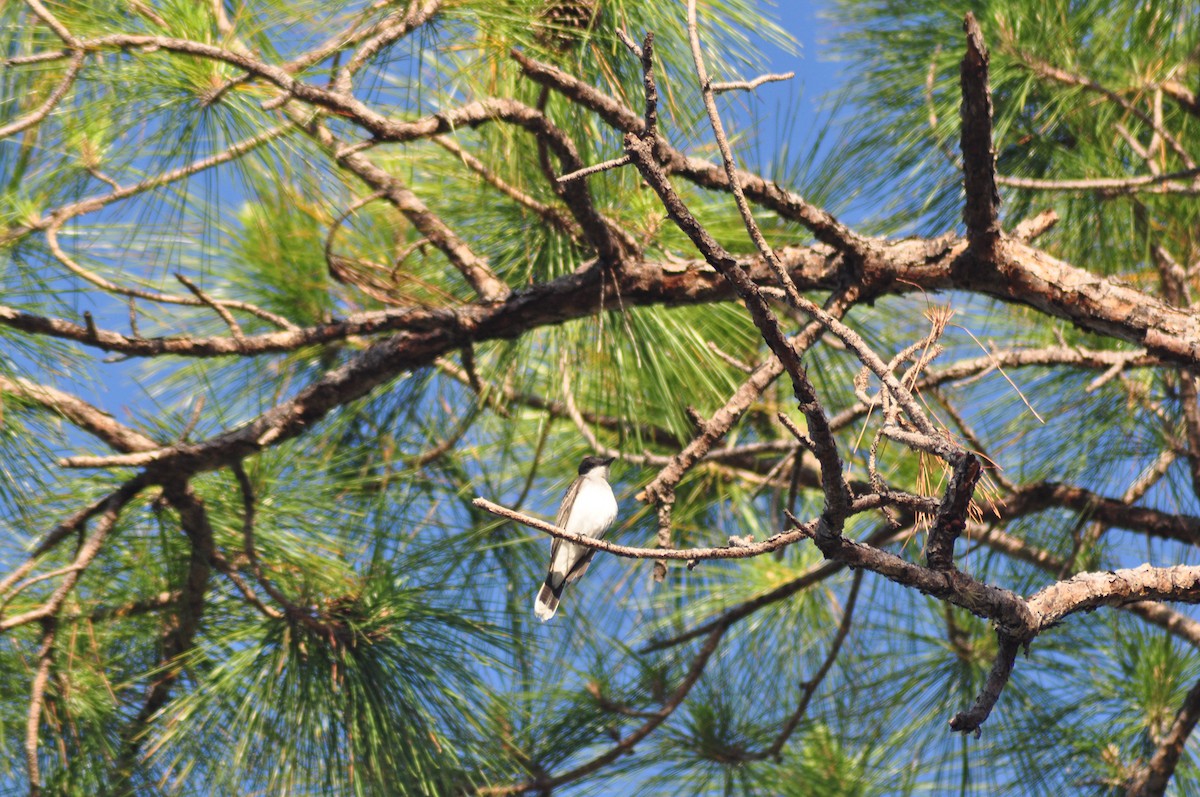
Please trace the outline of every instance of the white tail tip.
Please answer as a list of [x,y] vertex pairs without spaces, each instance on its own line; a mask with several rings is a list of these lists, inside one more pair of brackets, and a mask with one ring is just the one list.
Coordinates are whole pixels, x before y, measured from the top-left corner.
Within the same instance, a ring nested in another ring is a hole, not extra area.
[[538,593],[535,599],[534,609],[535,615],[540,621],[545,622],[554,616],[560,602],[547,585],[543,584]]

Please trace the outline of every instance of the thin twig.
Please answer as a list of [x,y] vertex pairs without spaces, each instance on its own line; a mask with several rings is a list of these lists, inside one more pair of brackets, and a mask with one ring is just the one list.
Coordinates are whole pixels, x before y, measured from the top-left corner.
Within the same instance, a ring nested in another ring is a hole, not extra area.
[[1072,73],[1019,51],[1015,53],[1019,62],[1039,75],[1070,86],[1077,86],[1102,95],[1136,117],[1171,146],[1187,168],[1195,168],[1196,164],[1177,138],[1164,128],[1155,124],[1154,118],[1117,92],[1084,75]]
[[763,542],[750,545],[707,548],[676,549],[670,548],[647,548],[621,545],[604,540],[570,532],[535,517],[508,509],[481,497],[472,500],[474,506],[495,515],[508,519],[566,541],[626,558],[661,560],[694,560],[750,558],[771,552],[811,537],[814,523],[803,524],[795,530],[776,535]]
[[[897,380],[859,335],[801,294],[758,227],[741,186],[733,156],[715,102],[700,46],[695,0],[688,0],[688,31],[693,59],[701,87],[703,99],[722,159],[731,191],[750,237],[785,291],[790,304],[824,325],[854,351],[863,363],[873,371],[893,394],[917,428],[932,440],[936,432],[913,397]],[[935,443],[939,454],[945,458],[955,454],[952,445],[939,446]]]
[[192,281],[180,272],[176,272],[174,277],[186,287],[204,304],[210,307],[228,326],[235,341],[243,345],[246,339],[241,327],[228,310],[222,307],[220,303],[207,294]]
[[737,90],[751,91],[768,82],[779,82],[789,80],[795,77],[793,70],[785,73],[771,73],[763,74],[749,81],[743,80],[738,81],[712,82],[710,86],[714,94]]
[[580,179],[600,172],[614,169],[628,164],[631,162],[628,154],[620,157],[585,167],[576,171],[556,177],[556,181],[560,183],[564,183]]
[[[82,517],[86,520],[94,514],[100,515],[95,529],[80,545],[72,562],[72,570],[63,576],[63,581],[41,605],[18,615],[0,618],[0,633],[30,623],[54,618],[65,600],[74,588],[81,574],[93,561],[115,526],[121,511],[141,490],[149,482],[144,473],[126,482],[84,513],[77,513],[72,520]],[[3,581],[6,586],[17,572],[29,572],[23,568],[20,568]],[[48,539],[54,539],[57,534],[51,534]],[[82,519],[77,527],[82,527]]]
[[850,589],[838,628],[830,645],[828,653],[815,673],[801,685],[801,696],[798,706],[785,722],[779,734],[770,747],[761,754],[760,758],[769,759],[778,757],[787,741],[792,735],[805,715],[814,694],[832,667],[837,658],[850,630],[864,572],[860,570],[854,572]]
[[688,671],[676,688],[667,698],[660,709],[649,716],[644,724],[620,740],[611,748],[585,763],[557,776],[539,778],[525,783],[483,788],[478,792],[482,795],[511,795],[531,791],[549,792],[558,786],[573,782],[600,769],[625,754],[632,751],[635,745],[648,736],[672,714],[682,703],[703,672],[707,663],[717,648],[728,627],[719,625],[709,633],[704,643],[696,654]]
[[59,103],[73,84],[82,69],[85,59],[85,52],[76,50],[71,57],[71,61],[62,79],[41,105],[24,116],[17,119],[6,125],[0,127],[0,139],[6,138],[20,132],[41,122]]
[[1106,197],[1142,193],[1191,195],[1200,194],[1200,166],[1168,173],[1121,178],[1040,179],[997,175],[996,182],[1003,186],[1030,190],[1072,192],[1094,192]]

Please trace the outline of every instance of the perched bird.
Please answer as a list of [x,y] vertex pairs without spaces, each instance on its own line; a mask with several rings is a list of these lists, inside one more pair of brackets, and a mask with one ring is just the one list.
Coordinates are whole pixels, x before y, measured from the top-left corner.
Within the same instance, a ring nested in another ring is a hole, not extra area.
[[[607,479],[609,466],[615,459],[589,456],[583,459],[578,470],[578,475],[567,491],[556,517],[555,525],[569,532],[596,538],[602,538],[616,517],[617,503]],[[552,546],[548,574],[535,599],[535,614],[543,622],[551,618],[557,610],[562,593],[566,585],[582,577],[587,570],[596,550],[555,538]]]

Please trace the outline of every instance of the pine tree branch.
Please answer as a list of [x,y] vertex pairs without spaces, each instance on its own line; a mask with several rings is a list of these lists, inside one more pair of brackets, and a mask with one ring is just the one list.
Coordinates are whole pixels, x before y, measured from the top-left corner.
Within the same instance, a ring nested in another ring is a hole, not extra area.
[[780,732],[773,743],[759,755],[751,754],[748,759],[773,759],[779,757],[784,747],[803,719],[814,694],[834,664],[849,633],[863,575],[862,571],[855,571],[852,579],[851,588],[842,613],[842,617],[827,654],[813,676],[801,684],[801,696],[797,707],[784,723]]
[[[503,180],[482,161],[463,148],[452,136],[438,135],[430,139],[436,144],[454,155],[470,170],[481,177],[486,183],[521,206],[535,213],[553,228],[577,241],[582,237],[582,230],[567,215],[558,208],[539,201],[532,196]],[[558,180],[565,181],[572,175],[565,175]]]
[[1200,168],[1189,168],[1173,172],[1122,178],[1112,177],[1107,178],[1049,179],[997,176],[996,180],[999,185],[1020,189],[1055,192],[1092,192],[1102,197],[1124,196],[1143,193],[1160,195],[1165,194],[1193,195],[1200,194]]
[[1071,72],[1053,65],[1046,61],[1023,52],[1018,51],[1014,53],[1020,63],[1040,76],[1068,86],[1076,86],[1101,95],[1141,121],[1157,135],[1169,144],[1187,168],[1192,170],[1197,165],[1187,151],[1176,137],[1164,128],[1149,114],[1119,93],[1085,75]]
[[814,443],[814,453],[822,465],[822,481],[829,513],[836,525],[830,530],[837,534],[851,499],[843,477],[842,463],[823,408],[806,374],[798,352],[789,342],[758,288],[738,267],[736,261],[693,217],[669,183],[665,174],[655,161],[647,145],[635,136],[626,134],[625,142],[626,150],[650,185],[658,193],[670,217],[692,241],[707,261],[733,285],[743,300],[761,334],[792,380],[794,392],[809,425],[809,431]]
[[62,79],[46,98],[40,106],[21,117],[5,125],[0,126],[0,139],[6,138],[41,123],[58,105],[73,85],[84,65],[85,57],[83,51],[74,51],[71,56],[71,61]]
[[514,511],[481,497],[476,497],[471,502],[473,506],[495,515],[543,532],[555,538],[560,539],[591,549],[633,559],[700,561],[714,559],[738,559],[755,557],[772,552],[811,537],[814,524],[810,523],[793,530],[775,535],[764,542],[749,544],[732,544],[722,547],[694,548],[681,549],[671,548],[648,548],[622,545],[586,535],[573,533],[527,514]]
[[[37,550],[27,563],[29,567],[44,546],[62,538],[59,534],[63,528],[80,528],[92,515],[100,515],[95,528],[81,543],[71,563],[71,570],[65,574],[61,583],[41,605],[17,615],[0,617],[0,633],[25,625],[54,618],[65,600],[74,588],[80,576],[94,560],[115,526],[121,511],[149,482],[143,474],[129,480],[98,503],[75,515],[66,523],[57,528]],[[29,569],[23,567],[12,572],[0,585],[0,589],[5,589]]]
[[1195,92],[1187,88],[1175,80],[1163,81],[1160,87],[1163,93],[1175,100],[1184,110],[1193,115],[1200,116],[1200,103]]
[[545,777],[513,785],[483,788],[477,792],[481,795],[513,795],[528,792],[547,792],[559,786],[573,782],[601,769],[626,754],[632,751],[636,744],[647,737],[679,707],[702,674],[711,656],[717,649],[726,630],[725,626],[719,626],[711,631],[693,659],[688,671],[676,688],[657,711],[652,714],[643,725],[621,739],[610,749],[587,762],[556,776]]
[[89,611],[63,612],[60,616],[60,622],[75,622],[79,621],[98,622],[137,616],[161,610],[172,606],[178,602],[182,596],[182,591],[175,590],[162,592],[145,598],[134,600],[118,605],[100,605]]
[[161,444],[136,430],[120,423],[109,414],[71,394],[21,377],[7,377],[0,375],[0,393],[33,403],[61,416],[80,429],[88,432],[117,450],[122,452],[155,450]]
[[[784,371],[782,360],[773,356],[764,361],[734,393],[726,403],[701,425],[695,437],[663,466],[655,477],[638,495],[639,500],[667,508],[665,517],[660,519],[660,547],[669,547],[671,539],[670,526],[670,508],[674,503],[675,489],[683,478],[699,462],[709,457],[716,443],[722,439],[750,407]],[[789,339],[789,344],[801,355],[818,341],[826,328],[814,320],[799,334]],[[830,314],[840,318],[852,307],[854,291],[848,290],[830,297],[826,305]]]
[[962,97],[961,110],[961,149],[963,157],[965,204],[963,215],[972,249],[983,260],[990,263],[1001,232],[998,211],[1000,201],[995,182],[995,151],[992,140],[992,105],[988,78],[989,56],[980,27],[973,13],[967,12],[962,26],[966,34],[967,48],[960,67]]
[[[1050,574],[1062,576],[1070,571],[1071,563],[993,526],[973,524],[969,531],[970,538],[1014,560],[1028,563]],[[1200,648],[1200,622],[1161,603],[1145,601],[1120,605],[1114,608],[1125,611],[1165,630],[1193,647]]]
[[1200,718],[1200,682],[1197,682],[1188,692],[1170,728],[1148,761],[1127,785],[1125,793],[1127,797],[1162,797],[1166,791],[1181,759],[1186,745]]
[[1126,603],[1151,600],[1156,601],[1170,600],[1191,603],[1200,602],[1200,566],[1154,567],[1144,563],[1140,567],[1079,574],[1044,588],[1028,600],[1029,610],[1035,620],[1031,627],[1039,630],[1048,628],[1074,613],[1091,610],[1103,606],[1118,606]]
[[45,619],[42,623],[43,628],[38,653],[38,665],[31,683],[29,704],[25,729],[24,746],[30,797],[39,797],[42,792],[42,783],[39,759],[40,722],[45,699],[45,693],[54,659],[54,644],[56,633],[56,624],[53,619]]
[[[737,171],[738,184],[750,200],[808,227],[820,241],[836,249],[861,257],[867,254],[869,242],[838,221],[832,214],[808,202],[797,194],[784,190],[772,181],[751,173]],[[641,137],[647,133],[647,117],[638,115],[618,100],[554,66],[533,59],[515,49],[511,54],[527,77],[562,94],[573,102],[594,112],[615,129]],[[705,188],[726,191],[732,190],[724,168],[699,159],[687,157],[674,148],[655,129],[651,143],[655,156],[669,174],[677,174]]]
[[977,456],[965,451],[953,466],[950,479],[926,544],[926,560],[929,567],[935,570],[950,570],[953,566],[954,544],[966,526],[968,512],[976,484],[983,472]]
[[978,737],[980,733],[980,728],[992,711],[1011,675],[1020,644],[1016,639],[1001,631],[997,631],[998,649],[996,659],[989,673],[984,686],[972,708],[956,715],[948,722],[951,730],[963,733],[973,733]]
[[139,754],[152,720],[169,699],[182,671],[186,655],[193,650],[196,636],[206,607],[211,565],[215,552],[214,536],[205,505],[188,482],[181,480],[164,484],[164,497],[179,512],[181,526],[190,543],[187,565],[177,599],[170,604],[172,609],[162,620],[159,660],[142,699],[142,705],[120,732],[120,750],[113,768],[113,782],[120,784],[120,790],[131,790]]
[[401,39],[417,28],[429,22],[441,8],[441,0],[413,0],[403,14],[394,13],[356,48],[353,55],[336,75],[333,86],[337,91],[348,94],[352,91],[351,81],[354,75],[363,69],[366,64],[383,50]]
[[[471,339],[478,341],[514,337],[532,329],[592,315],[601,307],[615,304],[618,290],[623,304],[635,306],[673,306],[728,301],[735,295],[730,285],[702,261],[643,261],[629,264],[602,286],[600,272],[592,268],[513,292],[505,303],[478,301],[451,308],[404,307],[360,312],[319,324],[245,336],[241,343],[228,336],[193,336],[178,334],[161,337],[130,336],[100,327],[93,333],[80,324],[0,305],[0,324],[14,329],[77,342],[129,356],[146,357],[169,355],[188,357],[254,356],[281,353],[352,338],[394,332],[422,333],[440,325],[472,330]],[[808,248],[790,247],[783,254],[794,281],[806,291],[833,288],[838,278],[822,255]],[[772,278],[759,258],[743,258],[737,262],[758,284],[771,284]],[[462,347],[459,342],[437,356]]]

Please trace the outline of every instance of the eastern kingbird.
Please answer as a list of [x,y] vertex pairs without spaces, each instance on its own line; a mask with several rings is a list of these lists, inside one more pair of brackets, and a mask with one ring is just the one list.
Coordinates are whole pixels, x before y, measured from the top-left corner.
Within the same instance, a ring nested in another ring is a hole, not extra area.
[[[606,480],[609,465],[616,459],[588,456],[583,459],[578,470],[578,475],[567,491],[556,517],[555,525],[569,532],[601,539],[615,519],[618,507],[612,489]],[[587,570],[596,550],[555,538],[552,545],[549,568],[546,578],[535,599],[535,614],[543,622],[551,618],[557,610],[562,593],[566,585],[582,577]]]

